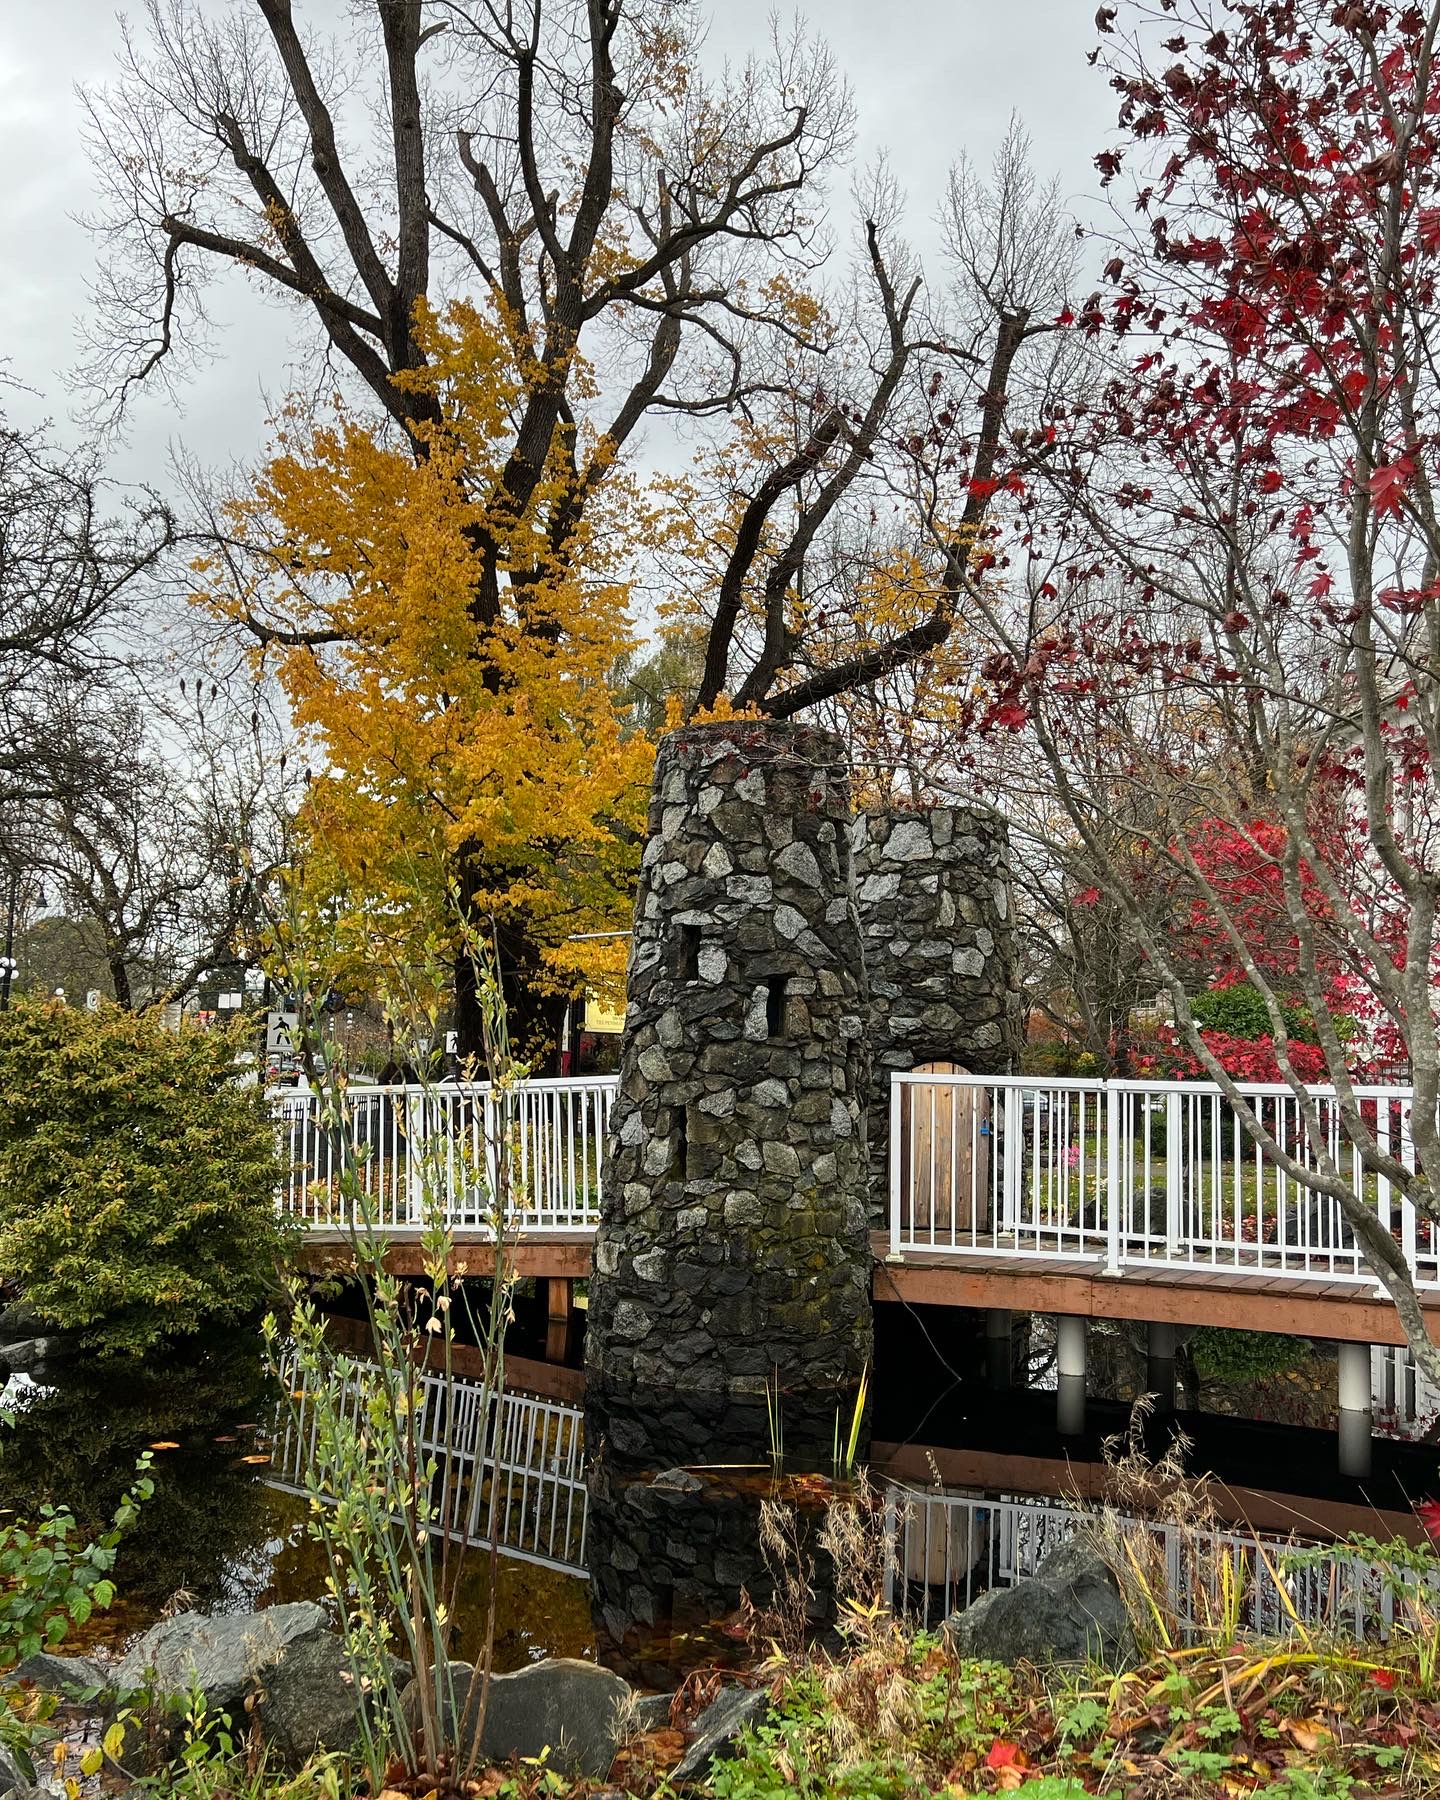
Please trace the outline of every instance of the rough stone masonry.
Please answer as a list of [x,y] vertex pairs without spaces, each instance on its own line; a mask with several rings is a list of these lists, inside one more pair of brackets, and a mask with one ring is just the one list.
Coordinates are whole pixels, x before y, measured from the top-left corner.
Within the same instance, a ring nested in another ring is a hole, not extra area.
[[867,1136],[871,1173],[871,1220],[882,1225],[888,1210],[889,1073],[936,1061],[955,1062],[974,1074],[1011,1072],[1018,1052],[1017,984],[1008,869],[1008,833],[1002,816],[986,807],[948,806],[913,810],[871,810],[857,816],[853,829],[855,882],[869,990],[868,1035],[871,1063]]
[[872,1352],[864,1113],[867,1093],[866,996],[851,866],[849,770],[841,741],[829,732],[792,723],[733,721],[681,729],[661,740],[628,969],[626,1034],[608,1144],[587,1334],[591,1389],[649,1387],[725,1396],[758,1395],[777,1371],[783,1386],[809,1391],[852,1386]]

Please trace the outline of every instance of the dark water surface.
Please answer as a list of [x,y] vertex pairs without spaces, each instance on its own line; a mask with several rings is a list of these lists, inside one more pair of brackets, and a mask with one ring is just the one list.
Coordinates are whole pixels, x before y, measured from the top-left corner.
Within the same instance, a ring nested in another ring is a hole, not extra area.
[[[118,1554],[116,1603],[70,1642],[76,1650],[115,1652],[180,1600],[205,1613],[247,1612],[278,1602],[325,1599],[325,1552],[305,1531],[306,1500],[271,1486],[270,1440],[280,1395],[263,1369],[257,1341],[245,1335],[155,1368],[69,1364],[46,1387],[12,1375],[2,1400],[13,1421],[0,1430],[0,1507],[29,1520],[44,1502],[70,1507],[84,1541],[106,1527],[144,1449],[153,1449],[155,1492]],[[496,1667],[509,1670],[546,1655],[594,1656],[588,1582],[508,1557],[498,1566]],[[489,1589],[487,1556],[473,1550],[461,1598],[458,1655],[476,1649],[486,1616]]]
[[[143,1450],[152,1449],[156,1492],[119,1554],[115,1608],[96,1616],[73,1648],[113,1653],[178,1602],[207,1612],[246,1612],[279,1602],[326,1597],[326,1557],[305,1529],[306,1500],[277,1486],[271,1440],[283,1397],[265,1373],[256,1337],[242,1334],[147,1367],[71,1363],[42,1386],[12,1376],[3,1398],[12,1420],[0,1430],[0,1507],[29,1520],[46,1501],[74,1511],[82,1541],[105,1528]],[[496,1668],[509,1670],[546,1655],[600,1657],[646,1685],[669,1686],[690,1668],[728,1661],[744,1649],[734,1614],[741,1585],[763,1602],[769,1576],[758,1543],[759,1502],[773,1492],[768,1406],[707,1402],[701,1394],[591,1394],[585,1418],[590,1497],[587,1550],[591,1580],[511,1556],[500,1558],[496,1593]],[[876,1443],[943,1456],[949,1448],[995,1459],[989,1487],[1024,1490],[1023,1466],[1098,1462],[1103,1439],[1123,1429],[1129,1408],[1117,1399],[1091,1398],[1084,1433],[1063,1439],[1056,1429],[1054,1394],[1033,1389],[995,1392],[983,1377],[981,1345],[949,1316],[891,1310],[877,1335],[876,1390],[869,1421]],[[1440,1461],[1433,1446],[1376,1441],[1372,1474],[1363,1482],[1339,1476],[1333,1431],[1199,1413],[1151,1420],[1150,1449],[1158,1456],[1177,1425],[1189,1435],[1191,1472],[1213,1471],[1236,1487],[1293,1496],[1295,1526],[1306,1531],[1310,1502],[1337,1501],[1404,1512],[1413,1499],[1440,1490]],[[801,1520],[818,1516],[832,1488],[824,1475],[834,1441],[846,1437],[849,1409],[788,1396],[784,1405],[786,1499]],[[489,1551],[470,1550],[459,1611],[457,1654],[472,1655],[481,1642],[489,1601]],[[523,1506],[540,1490],[520,1481]],[[524,1447],[514,1453],[532,1469],[539,1463]]]

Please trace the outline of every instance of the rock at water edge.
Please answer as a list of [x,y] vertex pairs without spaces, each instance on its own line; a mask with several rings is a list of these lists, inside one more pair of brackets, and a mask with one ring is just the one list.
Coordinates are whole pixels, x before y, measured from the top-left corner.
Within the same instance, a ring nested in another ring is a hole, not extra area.
[[6,1686],[32,1686],[44,1694],[58,1697],[67,1705],[85,1705],[81,1696],[92,1695],[97,1689],[102,1696],[110,1686],[109,1673],[99,1664],[84,1657],[65,1657],[42,1650],[27,1658],[5,1677]]
[[292,1641],[267,1673],[258,1712],[262,1735],[290,1767],[299,1767],[317,1751],[346,1751],[354,1746],[359,1736],[359,1702],[348,1657],[341,1639],[329,1631],[315,1631]]
[[947,1620],[943,1631],[954,1652],[960,1657],[1014,1664],[1024,1661],[1043,1667],[1094,1661],[1114,1670],[1133,1663],[1137,1651],[1129,1615],[1117,1580],[1090,1538],[1081,1534],[1048,1553],[1032,1576],[1007,1589],[993,1590]]
[[248,1691],[263,1684],[284,1653],[296,1641],[325,1628],[326,1617],[322,1607],[307,1601],[272,1606],[257,1614],[212,1617],[196,1613],[181,1613],[157,1623],[132,1646],[114,1670],[114,1686],[124,1693],[152,1686],[157,1698],[180,1696],[198,1685],[211,1709],[224,1712],[242,1703]]
[[[492,1678],[480,1748],[485,1761],[503,1764],[515,1758],[537,1758],[547,1752],[547,1764],[565,1773],[603,1779],[612,1765],[632,1695],[627,1681],[610,1671],[579,1659],[554,1658]],[[457,1662],[450,1665],[456,1705],[471,1714],[478,1703],[479,1683],[470,1708],[466,1706],[474,1672],[472,1664]],[[418,1723],[418,1686],[412,1680],[401,1700],[412,1726]],[[453,1713],[444,1721],[448,1737],[456,1737]]]
[[769,1697],[766,1690],[733,1687],[723,1692],[697,1719],[694,1738],[669,1778],[676,1783],[703,1778],[713,1759],[731,1756],[735,1753],[736,1739],[747,1726],[762,1723],[768,1711]]

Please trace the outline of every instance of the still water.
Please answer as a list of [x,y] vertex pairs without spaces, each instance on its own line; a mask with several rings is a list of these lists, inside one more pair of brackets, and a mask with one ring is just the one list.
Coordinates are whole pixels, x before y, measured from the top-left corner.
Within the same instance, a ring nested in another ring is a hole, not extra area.
[[[778,1496],[811,1533],[836,1487],[827,1474],[836,1426],[833,1409],[808,1412],[790,1396],[783,1402],[786,1467],[778,1480],[768,1461],[770,1419],[762,1402],[644,1394],[611,1395],[585,1410],[508,1395],[488,1448],[492,1473],[482,1493],[475,1488],[473,1446],[462,1446],[454,1475],[437,1479],[473,1542],[457,1609],[457,1655],[476,1653],[489,1602],[488,1504],[498,1509],[500,1543],[529,1549],[530,1556],[501,1555],[496,1571],[496,1667],[506,1671],[545,1656],[598,1657],[646,1685],[671,1686],[692,1668],[734,1661],[748,1653],[748,1638],[735,1617],[742,1587],[763,1606],[771,1583],[757,1528],[762,1500]],[[293,1491],[303,1477],[306,1409],[294,1420],[278,1384],[266,1375],[253,1337],[210,1343],[193,1361],[151,1369],[67,1365],[44,1386],[13,1376],[3,1399],[10,1418],[0,1437],[0,1507],[29,1518],[47,1501],[73,1510],[82,1539],[103,1531],[143,1451],[151,1451],[156,1492],[119,1552],[116,1606],[93,1619],[70,1649],[113,1654],[170,1608],[239,1613],[290,1600],[325,1598],[325,1552],[306,1530],[307,1499]],[[415,1415],[423,1438],[436,1421],[429,1401]],[[590,1578],[536,1561],[535,1556],[588,1570]],[[434,1383],[436,1413],[445,1405],[443,1384]],[[822,1572],[815,1613],[827,1610]]]
[[[265,1374],[253,1336],[208,1346],[197,1358],[162,1369],[67,1366],[51,1388],[12,1375],[2,1400],[12,1419],[0,1436],[0,1508],[31,1518],[45,1501],[69,1506],[86,1537],[105,1527],[145,1448],[153,1450],[155,1493],[120,1552],[116,1570],[118,1599],[108,1612],[96,1615],[73,1649],[115,1651],[179,1602],[207,1612],[248,1612],[277,1602],[324,1597],[325,1555],[304,1529],[305,1500],[270,1483],[279,1390]],[[547,1655],[594,1655],[588,1582],[529,1563],[503,1558],[498,1571],[496,1668],[508,1670]],[[458,1655],[469,1655],[487,1612],[487,1559],[477,1554],[461,1601]]]
[[[591,1394],[582,1423],[575,1409],[517,1398],[509,1404],[514,1433],[495,1457],[503,1472],[504,1541],[588,1570],[591,1578],[505,1555],[496,1574],[496,1667],[507,1671],[547,1655],[598,1657],[647,1685],[668,1686],[689,1668],[730,1660],[742,1649],[734,1612],[741,1586],[763,1600],[768,1574],[757,1542],[759,1502],[773,1492],[768,1408],[687,1395]],[[104,1529],[142,1451],[152,1450],[156,1491],[119,1555],[116,1607],[95,1617],[74,1649],[112,1653],[176,1604],[211,1612],[241,1612],[326,1594],[325,1553],[306,1531],[294,1430],[275,1430],[283,1395],[265,1373],[255,1337],[241,1334],[154,1369],[70,1364],[47,1387],[13,1376],[3,1398],[11,1419],[0,1433],[0,1508],[31,1518],[45,1501],[70,1507],[85,1537]],[[915,1463],[965,1453],[964,1491],[1027,1490],[1022,1469],[1098,1462],[1102,1438],[1123,1428],[1128,1410],[1121,1396],[1093,1396],[1084,1437],[1059,1439],[1051,1394],[1037,1388],[995,1393],[948,1317],[906,1316],[877,1334],[877,1390],[871,1416],[876,1451],[910,1462],[910,1481],[930,1485]],[[1333,1434],[1327,1427],[1193,1412],[1152,1422],[1157,1454],[1178,1424],[1193,1439],[1190,1468],[1216,1470],[1238,1490],[1284,1489],[1297,1500],[1292,1524],[1307,1533],[1310,1501],[1402,1509],[1440,1484],[1433,1445],[1377,1443],[1373,1473],[1364,1484],[1338,1477]],[[789,1398],[784,1409],[786,1501],[813,1524],[833,1488],[825,1473],[838,1429],[833,1407],[808,1414]],[[458,1654],[474,1654],[489,1606],[489,1557],[472,1553],[459,1609]]]

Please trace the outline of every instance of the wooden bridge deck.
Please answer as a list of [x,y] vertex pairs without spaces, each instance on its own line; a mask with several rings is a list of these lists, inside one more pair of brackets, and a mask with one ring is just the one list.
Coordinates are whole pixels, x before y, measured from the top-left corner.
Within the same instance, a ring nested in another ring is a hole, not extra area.
[[[1405,1341],[1395,1310],[1373,1282],[1129,1264],[1120,1276],[1107,1276],[1095,1261],[945,1251],[892,1257],[887,1233],[872,1236],[875,1302],[1001,1309],[1129,1321],[1213,1326],[1400,1347]],[[513,1268],[522,1277],[587,1279],[592,1269],[593,1232],[547,1233],[518,1238],[510,1246]],[[352,1258],[345,1233],[311,1228],[301,1257],[306,1267],[317,1271],[344,1268]],[[494,1245],[481,1234],[457,1232],[451,1273],[481,1277],[494,1272]],[[424,1271],[420,1245],[414,1238],[394,1237],[387,1253],[387,1265],[395,1274],[418,1275]],[[1440,1341],[1440,1291],[1423,1296],[1434,1336]]]
[[[895,1261],[886,1256],[886,1245],[877,1245],[874,1298],[920,1304],[1005,1309],[1126,1321],[1208,1326],[1401,1347],[1407,1342],[1392,1303],[1370,1282],[1133,1265],[1118,1276],[1108,1276],[1093,1262],[946,1253]],[[1433,1336],[1440,1341],[1440,1292],[1423,1296]]]

